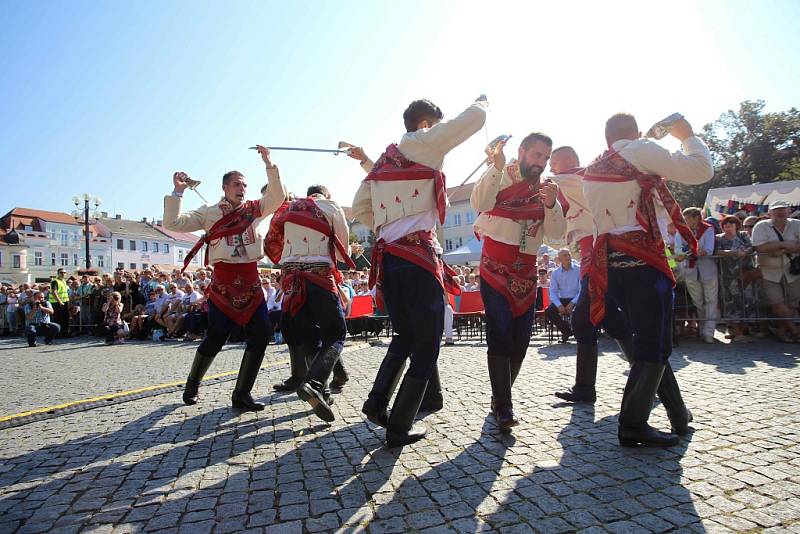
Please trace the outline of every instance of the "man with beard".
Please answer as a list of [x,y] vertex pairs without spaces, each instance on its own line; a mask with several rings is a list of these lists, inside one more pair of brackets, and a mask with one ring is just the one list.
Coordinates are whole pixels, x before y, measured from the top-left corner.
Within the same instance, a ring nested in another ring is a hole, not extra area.
[[293,377],[300,377],[300,384],[295,388],[299,397],[310,404],[315,414],[326,422],[334,421],[334,415],[330,407],[330,395],[327,389],[327,381],[342,352],[347,333],[344,313],[337,286],[343,279],[337,267],[337,260],[346,263],[352,270],[356,267],[349,256],[349,230],[343,210],[331,199],[327,187],[313,184],[307,191],[307,196],[284,204],[273,216],[264,245],[266,254],[272,262],[282,266],[281,285],[283,293],[281,320],[281,331],[289,349]]
[[[596,402],[597,344],[597,328],[591,323],[589,315],[589,293],[588,268],[591,258],[593,241],[594,221],[583,193],[583,173],[577,153],[571,147],[565,146],[554,150],[550,162],[553,178],[570,205],[566,214],[567,226],[566,240],[571,245],[577,244],[581,255],[581,286],[579,298],[571,317],[572,326],[577,342],[575,385],[567,391],[554,393],[557,397],[569,402],[592,403]],[[688,433],[688,425],[693,417],[685,405],[676,379],[671,367],[667,363],[657,393],[667,412],[674,431],[682,436]],[[634,350],[633,339],[622,312],[615,304],[607,307],[601,326],[609,336],[616,340],[626,360],[632,363]]]
[[[434,231],[438,220],[443,225],[447,201],[444,175],[441,171],[445,155],[479,130],[485,122],[485,97],[481,97],[456,118],[442,122],[442,111],[428,99],[411,102],[403,115],[406,132],[399,143],[390,145],[374,165],[364,156],[360,158],[363,168],[369,172],[356,194],[352,209],[354,217],[374,230],[379,239],[373,248],[369,286],[378,286],[378,297],[383,297],[395,334],[362,410],[371,422],[387,427],[386,438],[388,446],[401,446],[422,439],[426,433],[424,425],[413,425],[438,357],[444,322],[444,291],[461,293],[450,278],[454,272],[439,259],[442,252]],[[387,416],[387,406],[409,356],[411,362],[396,397],[391,413]]]
[[540,183],[540,176],[551,154],[552,140],[542,133],[532,133],[521,142],[518,152],[518,160],[506,164],[503,141],[487,151],[490,165],[475,185],[470,200],[472,208],[480,214],[474,224],[475,234],[484,241],[480,265],[481,293],[485,307],[487,328],[487,359],[492,392],[492,409],[501,430],[506,431],[518,424],[513,412],[511,389],[519,373],[529,344],[535,310],[537,275],[537,252],[545,236],[551,239],[562,239],[566,227],[562,206],[557,199],[558,187],[552,182]]
[[[590,319],[593,325],[600,325],[608,309],[616,305],[622,310],[633,335],[632,364],[623,396],[619,420],[618,439],[622,446],[648,445],[665,447],[677,444],[680,437],[674,434],[659,432],[647,424],[655,395],[665,373],[672,346],[673,298],[674,276],[667,261],[661,227],[670,219],[695,255],[697,250],[697,242],[666,184],[667,179],[689,184],[701,184],[713,178],[713,168],[710,153],[704,142],[695,136],[689,123],[683,118],[672,125],[671,134],[682,142],[682,151],[671,153],[657,144],[641,137],[635,117],[623,113],[612,116],[606,123],[605,135],[609,150],[587,167],[584,174],[583,191],[596,226],[597,237],[594,243],[589,266]],[[677,428],[676,419],[689,419],[688,411],[669,415],[675,431],[688,430],[688,420]],[[669,401],[664,402],[670,414]]]
[[263,256],[262,239],[257,230],[259,223],[278,208],[288,198],[277,168],[270,160],[268,148],[257,146],[258,150],[266,167],[268,186],[259,200],[245,201],[247,180],[239,171],[230,171],[223,176],[222,185],[224,196],[218,203],[180,214],[182,194],[189,185],[189,176],[182,172],[176,172],[173,177],[174,191],[164,199],[164,227],[172,231],[189,232],[202,230],[206,232],[184,259],[184,270],[194,256],[206,244],[206,262],[213,265],[213,281],[210,286],[209,293],[207,333],[196,352],[183,394],[183,400],[188,405],[197,404],[199,384],[215,357],[221,349],[236,324],[245,328],[247,343],[232,398],[233,407],[240,410],[259,411],[264,409],[264,404],[253,401],[251,392],[262,362],[271,330],[256,262]]

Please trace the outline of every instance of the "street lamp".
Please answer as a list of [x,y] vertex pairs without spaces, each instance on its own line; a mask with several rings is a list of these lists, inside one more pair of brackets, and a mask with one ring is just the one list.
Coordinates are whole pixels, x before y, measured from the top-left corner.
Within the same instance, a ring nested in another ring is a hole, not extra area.
[[[85,239],[85,258],[86,270],[91,269],[90,248],[90,237],[89,224],[90,212],[89,207],[91,202],[92,206],[93,204],[95,211],[103,201],[98,197],[91,197],[88,193],[84,193],[81,197],[75,196],[72,199],[74,204],[78,209],[82,200],[84,205],[83,212]],[[71,213],[76,219],[80,219],[81,211],[77,209]],[[99,213],[96,211],[90,215],[94,219],[99,218]]]

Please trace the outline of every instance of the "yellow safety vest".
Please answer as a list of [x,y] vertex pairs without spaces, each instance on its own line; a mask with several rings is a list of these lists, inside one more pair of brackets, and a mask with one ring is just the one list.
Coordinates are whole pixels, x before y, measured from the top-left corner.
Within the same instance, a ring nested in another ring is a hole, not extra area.
[[[62,302],[66,304],[69,300],[68,289],[67,281],[56,278],[55,281],[57,285],[57,292],[60,297]],[[55,294],[53,294],[52,287],[48,299],[50,303],[57,303],[58,301]]]
[[669,248],[670,247],[665,247],[665,252],[669,267],[673,270],[677,267],[677,262],[673,259],[673,255]]

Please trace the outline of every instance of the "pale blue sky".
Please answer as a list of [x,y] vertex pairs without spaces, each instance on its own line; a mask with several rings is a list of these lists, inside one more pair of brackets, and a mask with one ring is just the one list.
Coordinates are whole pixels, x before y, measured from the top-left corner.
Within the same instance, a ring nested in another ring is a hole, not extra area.
[[[745,99],[766,99],[769,109],[780,110],[799,105],[800,2],[459,2],[441,1],[369,2],[312,0],[307,2],[4,2],[0,22],[0,152],[1,212],[20,206],[70,212],[72,196],[86,192],[104,198],[103,210],[130,218],[161,217],[162,196],[171,190],[171,172],[182,169],[204,182],[200,189],[211,202],[218,198],[221,174],[235,168],[247,174],[254,196],[266,177],[257,154],[246,149],[254,143],[334,148],[340,139],[363,145],[374,158],[403,132],[401,112],[413,98],[430,97],[451,117],[485,91],[492,105],[486,129],[449,155],[445,167],[449,185],[457,185],[480,160],[486,139],[509,132],[518,140],[533,129],[548,132],[557,144],[573,144],[586,162],[603,149],[602,128],[605,117],[621,109],[636,113],[642,127],[674,111],[682,111],[697,129]],[[338,202],[348,206],[363,175],[355,162],[343,156],[274,153],[288,188],[302,193],[309,183],[327,183]],[[200,199],[189,194],[185,206],[196,207]]]

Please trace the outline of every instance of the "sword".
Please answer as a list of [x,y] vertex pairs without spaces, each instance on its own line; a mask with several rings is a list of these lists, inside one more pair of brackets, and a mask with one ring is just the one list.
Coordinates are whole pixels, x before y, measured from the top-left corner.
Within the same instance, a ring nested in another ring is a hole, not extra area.
[[[493,140],[487,144],[487,150],[492,149],[500,142],[504,141],[508,141],[513,135],[500,135]],[[488,158],[485,158],[462,182],[458,187],[465,185],[488,161]],[[449,201],[449,195],[448,198]]]
[[[341,153],[347,153],[350,149],[342,149],[341,147],[337,149],[320,149],[314,148],[292,147],[288,147],[268,146],[267,149],[272,150],[296,151],[307,152],[330,153],[337,155]],[[253,146],[249,148],[257,151],[257,147]]]

